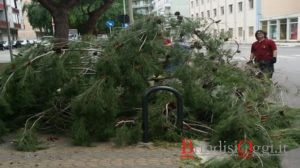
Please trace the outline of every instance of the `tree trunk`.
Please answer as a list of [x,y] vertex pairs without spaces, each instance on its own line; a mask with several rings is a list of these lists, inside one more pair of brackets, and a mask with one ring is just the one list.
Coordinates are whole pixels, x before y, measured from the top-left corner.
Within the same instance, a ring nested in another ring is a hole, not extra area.
[[52,13],[54,24],[55,29],[54,36],[55,39],[54,44],[54,49],[60,49],[66,47],[68,39],[69,29],[69,25],[68,16],[69,10],[65,8],[60,8],[62,9],[58,9]]
[[95,28],[97,23],[98,18],[105,13],[106,10],[110,8],[115,0],[105,0],[107,1],[103,4],[98,8],[97,8],[93,11],[89,13],[89,17],[85,25],[86,25],[86,33],[89,34],[93,34]]
[[57,1],[51,0],[37,0],[38,2],[50,12],[53,18],[55,29],[54,35],[55,39],[54,44],[54,48],[57,52],[61,51],[62,48],[66,47],[68,38],[69,27],[68,16],[69,13],[72,8],[80,3],[80,0]]

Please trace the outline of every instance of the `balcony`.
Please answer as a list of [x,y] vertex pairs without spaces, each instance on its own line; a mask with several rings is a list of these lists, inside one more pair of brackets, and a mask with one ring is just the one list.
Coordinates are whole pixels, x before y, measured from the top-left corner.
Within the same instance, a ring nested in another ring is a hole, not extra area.
[[0,20],[0,28],[7,28],[7,22],[2,20]]
[[12,7],[12,12],[16,14],[19,14],[19,9],[15,8]]
[[154,6],[150,3],[139,2],[141,3],[134,4],[133,6],[134,10],[136,8],[146,8]]
[[21,24],[17,23],[14,23],[14,28],[19,29],[21,29]]
[[0,11],[4,10],[5,8],[3,2],[0,2]]

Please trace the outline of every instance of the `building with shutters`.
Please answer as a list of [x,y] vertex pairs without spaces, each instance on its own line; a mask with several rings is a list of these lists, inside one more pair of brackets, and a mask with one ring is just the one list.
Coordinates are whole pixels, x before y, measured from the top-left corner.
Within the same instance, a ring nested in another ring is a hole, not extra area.
[[189,10],[190,12],[189,5],[189,0],[133,0],[133,9],[138,13],[147,15],[148,14],[163,15],[165,16],[174,15],[175,12],[178,11],[180,12],[182,16],[189,17],[190,15]]
[[16,40],[18,37],[18,31],[24,28],[22,12],[22,0],[6,0],[7,17],[8,17],[6,21],[5,13],[5,9],[4,0],[0,0],[0,40],[3,41],[7,41],[8,39],[7,23],[9,25],[11,37],[12,40]]
[[257,29],[262,29],[268,32],[268,37],[274,39],[275,41],[292,42],[296,42],[300,41],[298,33],[300,30],[299,24],[300,14],[300,5],[299,0],[284,0],[286,1],[278,0],[189,0],[190,13],[190,17],[194,18],[205,18],[212,21],[220,20],[219,24],[214,24],[213,31],[226,32],[230,32],[233,38],[240,42],[251,42],[255,40],[254,34]]

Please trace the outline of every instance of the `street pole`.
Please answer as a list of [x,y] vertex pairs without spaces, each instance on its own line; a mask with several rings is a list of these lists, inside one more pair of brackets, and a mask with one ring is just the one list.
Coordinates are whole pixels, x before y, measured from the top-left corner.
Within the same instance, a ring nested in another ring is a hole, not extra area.
[[134,23],[133,12],[132,4],[132,0],[128,0],[128,11],[130,22],[130,24],[133,24]]
[[8,39],[9,49],[11,62],[13,62],[12,45],[10,35],[11,35],[10,32],[10,25],[7,14],[7,9],[6,0],[3,0],[4,8],[5,16],[7,25]]
[[126,14],[126,5],[125,0],[123,0],[123,11],[124,17]]

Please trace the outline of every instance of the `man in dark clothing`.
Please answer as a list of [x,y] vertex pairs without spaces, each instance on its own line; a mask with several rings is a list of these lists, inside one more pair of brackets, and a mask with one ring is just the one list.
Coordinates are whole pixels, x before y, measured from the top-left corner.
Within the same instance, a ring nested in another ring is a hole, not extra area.
[[254,61],[257,66],[258,64],[259,69],[265,74],[266,74],[268,78],[272,78],[272,77],[274,70],[274,64],[276,63],[277,57],[277,47],[274,41],[270,39],[268,39],[265,32],[261,30],[257,30],[255,34],[257,41],[254,42],[251,47],[250,61],[247,63],[249,63]]

